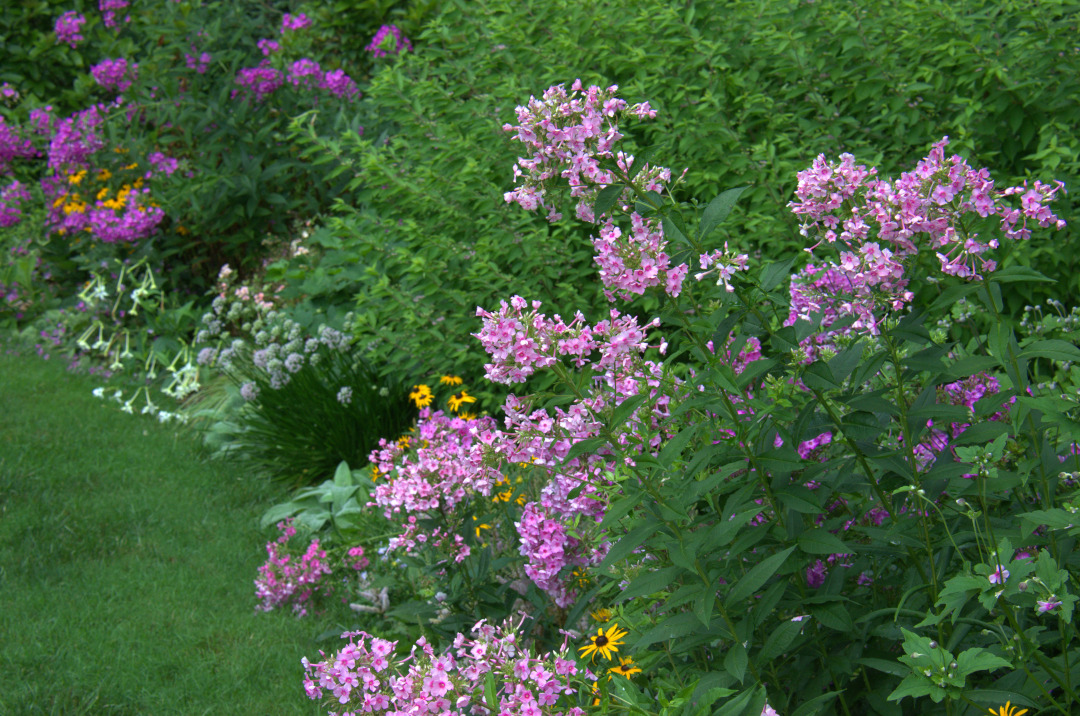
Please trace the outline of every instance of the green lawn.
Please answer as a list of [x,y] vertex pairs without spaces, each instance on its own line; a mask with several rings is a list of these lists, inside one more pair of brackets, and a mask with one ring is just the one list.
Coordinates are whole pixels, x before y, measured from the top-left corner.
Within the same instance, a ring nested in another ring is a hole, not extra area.
[[255,612],[252,581],[263,559],[266,537],[258,528],[258,516],[278,496],[272,487],[229,466],[199,461],[192,437],[139,415],[126,415],[90,394],[95,384],[87,377],[70,375],[59,360],[43,361],[27,351],[18,356],[0,343],[0,714],[301,714],[318,713],[301,688],[301,655],[317,655],[316,635],[329,627],[316,619]]

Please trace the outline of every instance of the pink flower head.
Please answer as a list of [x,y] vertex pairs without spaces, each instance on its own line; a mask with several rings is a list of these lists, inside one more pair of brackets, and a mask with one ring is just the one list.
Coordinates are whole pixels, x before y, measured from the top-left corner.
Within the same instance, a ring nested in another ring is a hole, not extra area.
[[[116,26],[116,12],[127,8],[130,4],[129,0],[99,0],[99,8],[102,13],[103,22],[106,27],[112,28]],[[124,22],[130,22],[130,16],[125,16]]]
[[285,13],[282,20],[281,30],[281,34],[284,35],[291,31],[295,31],[307,28],[311,26],[311,21],[305,14],[300,13],[295,16],[289,13]]
[[123,92],[130,88],[137,75],[138,65],[133,62],[129,64],[125,58],[118,58],[114,59],[106,59],[91,68],[91,73],[97,83],[105,89],[118,92]]
[[1004,584],[1010,575],[1010,572],[999,565],[988,577],[989,582],[992,584]]
[[77,44],[85,39],[81,33],[81,29],[87,20],[84,15],[76,11],[72,10],[64,13],[57,19],[54,27],[57,43],[67,43],[70,47],[75,48]]
[[395,55],[412,50],[412,45],[409,39],[405,37],[397,25],[382,25],[366,48],[376,59],[390,55]]
[[1037,613],[1044,614],[1053,610],[1062,605],[1062,602],[1051,595],[1051,597],[1045,600],[1037,600]]

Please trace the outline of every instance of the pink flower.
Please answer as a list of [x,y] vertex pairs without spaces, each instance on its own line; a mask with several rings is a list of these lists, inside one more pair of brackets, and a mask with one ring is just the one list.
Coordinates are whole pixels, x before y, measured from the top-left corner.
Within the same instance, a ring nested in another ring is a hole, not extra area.
[[988,577],[989,582],[992,584],[1004,584],[1010,575],[1010,572],[999,565]]
[[1046,600],[1037,600],[1037,613],[1043,614],[1053,610],[1060,606],[1063,603],[1052,596]]
[[299,30],[307,28],[311,26],[311,21],[305,14],[300,13],[294,16],[289,13],[285,13],[283,17],[281,28],[281,34],[284,35],[291,31]]
[[75,48],[77,44],[85,39],[81,34],[81,29],[87,20],[84,15],[76,11],[71,10],[64,13],[57,19],[54,27],[57,43],[67,43],[70,47]]

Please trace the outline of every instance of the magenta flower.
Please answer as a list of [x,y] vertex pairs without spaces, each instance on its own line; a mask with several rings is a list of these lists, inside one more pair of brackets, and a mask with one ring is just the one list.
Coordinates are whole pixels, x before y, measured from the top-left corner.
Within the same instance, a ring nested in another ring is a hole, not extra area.
[[129,64],[125,58],[117,58],[115,59],[106,59],[91,68],[91,73],[97,83],[105,89],[119,92],[123,92],[130,88],[132,84],[137,78],[138,65],[133,62]]
[[[99,8],[102,13],[103,22],[106,27],[112,28],[116,26],[116,12],[127,8],[130,4],[129,0],[99,0]],[[125,16],[124,22],[130,22],[130,16]]]
[[0,227],[10,227],[20,222],[22,213],[21,208],[22,203],[30,200],[30,195],[26,188],[18,181],[14,181],[0,191]]
[[1058,607],[1063,603],[1059,600],[1055,599],[1053,595],[1047,600],[1037,600],[1037,613],[1042,614],[1052,611]]
[[56,36],[57,44],[64,43],[68,44],[70,47],[75,48],[77,44],[85,39],[81,34],[81,28],[85,24],[86,20],[85,16],[76,11],[67,11],[57,19],[54,28]]
[[256,102],[260,102],[283,85],[284,80],[281,72],[270,66],[265,61],[256,67],[241,69],[236,75],[235,83],[252,92]]
[[395,55],[412,50],[412,44],[402,33],[396,25],[382,25],[366,48],[376,58],[384,57],[390,54]]
[[185,54],[185,64],[187,68],[193,70],[199,74],[205,74],[212,58],[209,53],[203,52],[197,56],[193,55]]
[[806,569],[805,575],[808,587],[815,589],[823,585],[828,572],[826,564],[819,559],[811,566]]
[[261,39],[257,41],[257,46],[264,56],[268,56],[279,51],[280,49],[280,45],[276,40],[268,39]]
[[999,565],[988,577],[989,582],[992,584],[1004,584],[1010,575],[1010,572]]
[[284,35],[291,31],[304,29],[310,27],[311,23],[310,19],[305,14],[301,13],[294,16],[286,12],[283,17],[281,28],[281,34]]

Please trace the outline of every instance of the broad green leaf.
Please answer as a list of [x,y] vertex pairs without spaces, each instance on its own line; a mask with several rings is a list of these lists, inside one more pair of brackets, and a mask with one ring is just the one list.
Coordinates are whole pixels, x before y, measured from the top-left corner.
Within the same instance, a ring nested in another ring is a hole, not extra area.
[[609,214],[611,209],[626,187],[622,184],[614,184],[604,187],[597,195],[594,210],[596,216],[598,217],[604,214]]
[[791,276],[791,268],[796,260],[792,258],[772,263],[765,267],[760,276],[760,287],[766,292],[771,291]]
[[738,198],[748,187],[744,186],[726,190],[715,197],[707,206],[703,214],[698,234],[698,240],[701,241],[721,223],[725,220],[732,210]]
[[853,549],[827,530],[818,528],[805,531],[798,536],[797,541],[800,550],[809,554],[833,554],[852,553]]
[[743,682],[748,663],[748,655],[746,650],[741,642],[735,641],[728,649],[723,662],[724,668],[734,679],[741,683]]
[[661,591],[669,590],[678,583],[675,578],[686,571],[681,568],[673,566],[658,569],[639,575],[632,580],[622,592],[615,597],[615,602],[623,602],[637,597],[648,596]]
[[787,557],[796,549],[792,546],[766,558],[752,568],[732,587],[727,596],[726,602],[729,606],[733,607],[743,599],[749,597],[755,592],[780,569]]

